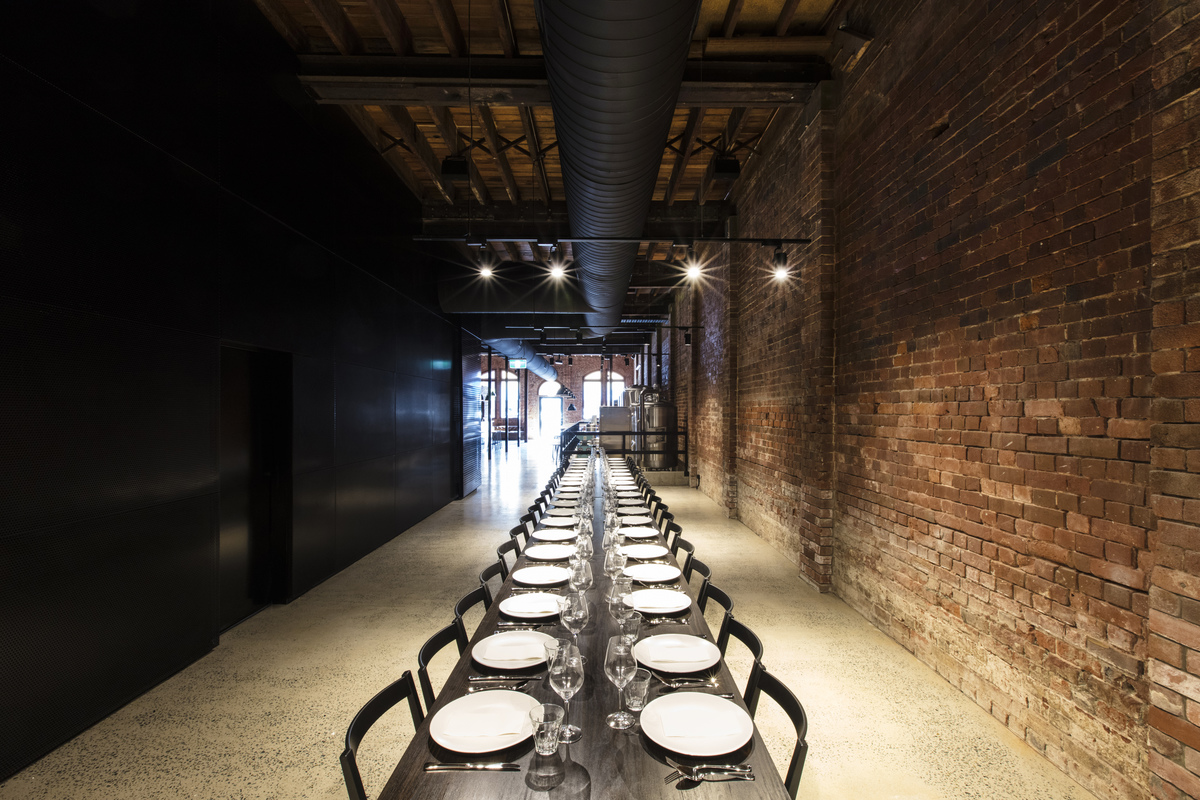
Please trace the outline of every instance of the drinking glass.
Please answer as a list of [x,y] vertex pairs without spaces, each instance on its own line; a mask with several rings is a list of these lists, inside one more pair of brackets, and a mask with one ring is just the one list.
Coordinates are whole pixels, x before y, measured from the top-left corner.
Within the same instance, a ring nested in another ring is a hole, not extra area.
[[548,666],[558,654],[560,649],[564,649],[569,650],[575,646],[571,639],[563,638],[555,638],[545,642],[544,647],[546,655],[546,662]]
[[575,725],[568,724],[570,699],[579,691],[583,684],[584,676],[583,662],[576,649],[560,648],[559,653],[549,664],[549,675],[551,687],[564,701],[564,713],[558,741],[565,743],[573,743],[581,738],[581,729]]
[[609,637],[604,666],[606,676],[618,689],[618,710],[606,718],[606,722],[612,729],[623,730],[629,728],[635,721],[631,714],[623,710],[623,689],[632,679],[637,668],[631,647],[622,635]]
[[648,669],[639,668],[634,671],[632,678],[623,690],[625,702],[629,709],[633,711],[639,711],[644,707],[651,675]]
[[571,570],[569,580],[569,585],[571,589],[577,592],[581,592],[591,588],[593,584],[593,578],[590,560],[580,560]]
[[627,576],[616,576],[614,580],[608,597],[609,609],[610,613],[616,620],[620,621],[628,617],[633,611],[632,607],[624,601],[633,592],[632,579]]
[[583,592],[571,592],[559,599],[560,613],[560,619],[563,625],[572,635],[574,641],[577,645],[579,632],[587,625],[589,617],[589,605]]
[[627,563],[627,558],[624,553],[614,547],[609,549],[606,553],[605,557],[604,570],[606,574],[610,579],[614,579],[622,573]]
[[530,710],[529,714],[533,727],[535,751],[540,755],[550,755],[556,753],[558,748],[561,728],[565,713],[564,708],[554,704],[540,704]]
[[591,535],[590,526],[587,526],[585,534],[577,538],[576,543],[576,550],[580,557],[585,560],[590,560],[594,553]]
[[644,619],[640,613],[631,610],[623,619],[619,619],[619,626],[622,634],[626,639],[630,645],[635,644],[641,629]]

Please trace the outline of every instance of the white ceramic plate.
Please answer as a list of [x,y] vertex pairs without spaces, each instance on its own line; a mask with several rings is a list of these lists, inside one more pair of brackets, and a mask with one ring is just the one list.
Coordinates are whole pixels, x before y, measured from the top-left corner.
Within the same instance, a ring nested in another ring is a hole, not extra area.
[[544,585],[549,585],[566,582],[571,572],[564,567],[545,565],[524,567],[515,570],[512,575],[514,581],[522,584],[539,586]]
[[575,552],[575,547],[570,545],[556,544],[534,544],[526,548],[524,554],[527,558],[539,561],[560,561],[567,560],[571,554]]
[[681,576],[681,570],[676,566],[668,564],[649,563],[631,565],[624,568],[624,574],[639,582],[648,583],[658,583],[675,580]]
[[509,616],[525,619],[535,619],[553,616],[559,613],[558,601],[559,595],[539,592],[533,593],[511,595],[500,602],[500,611]]
[[659,558],[667,555],[669,551],[665,546],[654,544],[634,544],[622,546],[622,552],[629,557],[635,559],[642,560]]
[[653,519],[648,516],[626,516],[619,518],[620,525],[625,526],[647,526],[653,524]]
[[642,729],[652,741],[669,750],[686,755],[708,757],[733,752],[747,743],[753,737],[754,725],[746,711],[732,701],[705,693],[683,691],[661,696],[647,704],[641,714]]
[[508,748],[532,736],[532,725],[529,718],[529,711],[539,704],[539,700],[523,692],[508,690],[493,690],[459,697],[438,711],[430,721],[430,736],[438,744],[452,751],[466,753],[483,753]]
[[639,494],[638,496],[634,497],[621,498],[619,495],[618,505],[623,506],[641,506],[643,502]]
[[573,528],[561,529],[547,528],[534,531],[533,538],[540,541],[559,542],[574,540],[578,536]]
[[559,500],[578,500],[580,496],[580,492],[568,491],[563,491],[554,495],[552,502],[556,502]]
[[561,517],[571,517],[575,516],[577,512],[572,508],[556,507],[548,509],[546,513],[548,516]]
[[560,516],[548,516],[541,519],[541,524],[550,527],[574,527],[576,523],[573,516],[568,517]]
[[650,514],[650,509],[644,506],[636,506],[634,507],[621,507],[617,509],[617,514],[620,516],[644,516]]
[[692,635],[682,634],[662,634],[648,637],[636,643],[633,648],[633,654],[638,662],[651,669],[673,673],[689,673],[707,669],[719,663],[721,655],[717,646],[711,642]]
[[658,536],[658,531],[650,527],[621,527],[621,534],[630,538],[639,539],[652,538]]
[[515,670],[524,669],[545,662],[544,645],[555,638],[538,631],[505,631],[482,639],[473,646],[470,656],[479,664],[499,670]]
[[578,499],[561,498],[557,498],[552,501],[552,506],[558,508],[574,508],[578,507]]
[[646,614],[657,615],[677,613],[689,608],[691,604],[691,599],[687,594],[667,589],[641,589],[633,592],[624,598],[624,602],[638,611]]

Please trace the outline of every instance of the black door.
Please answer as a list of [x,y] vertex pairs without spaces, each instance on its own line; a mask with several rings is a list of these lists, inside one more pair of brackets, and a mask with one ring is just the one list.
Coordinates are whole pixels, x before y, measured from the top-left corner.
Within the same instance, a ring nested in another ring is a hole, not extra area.
[[220,517],[220,591],[219,626],[222,632],[267,605],[271,597],[271,468],[272,460],[268,395],[270,388],[269,357],[263,354],[229,347],[221,347]]

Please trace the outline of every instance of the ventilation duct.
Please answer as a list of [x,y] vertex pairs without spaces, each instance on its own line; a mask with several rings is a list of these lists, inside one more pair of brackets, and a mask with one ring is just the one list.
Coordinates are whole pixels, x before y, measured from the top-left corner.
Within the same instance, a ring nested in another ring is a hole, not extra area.
[[[536,0],[571,231],[576,238],[641,238],[675,109],[700,4],[698,0]],[[637,252],[637,244],[574,243],[575,268],[584,298],[593,311],[587,315],[592,335],[601,336],[617,327]]]
[[558,381],[558,372],[544,357],[523,341],[518,339],[491,339],[482,341],[497,352],[510,358],[527,359],[527,369],[547,381]]

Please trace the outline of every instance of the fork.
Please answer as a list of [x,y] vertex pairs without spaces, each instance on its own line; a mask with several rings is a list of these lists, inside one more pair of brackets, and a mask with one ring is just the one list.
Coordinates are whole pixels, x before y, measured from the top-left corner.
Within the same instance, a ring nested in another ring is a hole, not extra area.
[[688,766],[668,757],[664,760],[669,764],[677,769],[664,778],[664,785],[683,778],[691,780],[704,780],[695,776],[701,771],[749,776],[747,780],[752,780],[753,770],[749,764],[730,765],[704,764]]
[[682,625],[690,623],[690,615],[678,618],[672,617],[663,617],[649,618],[645,620],[646,625],[655,626],[663,624],[678,624]]

